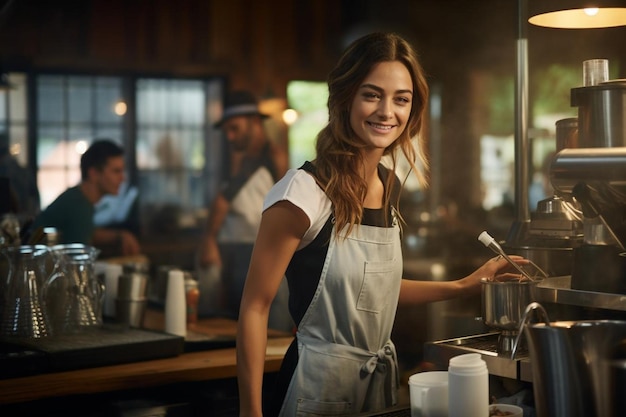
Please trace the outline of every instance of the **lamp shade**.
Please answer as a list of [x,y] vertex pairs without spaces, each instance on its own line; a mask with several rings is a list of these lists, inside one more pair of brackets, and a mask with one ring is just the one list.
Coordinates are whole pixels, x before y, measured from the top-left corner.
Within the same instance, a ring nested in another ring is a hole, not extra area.
[[553,28],[577,29],[604,28],[622,26],[626,25],[626,0],[534,0],[529,3],[529,23],[538,26]]

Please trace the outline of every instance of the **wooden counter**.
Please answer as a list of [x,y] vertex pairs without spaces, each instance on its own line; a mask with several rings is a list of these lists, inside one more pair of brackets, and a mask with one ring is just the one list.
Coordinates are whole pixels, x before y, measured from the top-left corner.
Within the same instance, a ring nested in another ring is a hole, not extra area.
[[[140,386],[146,388],[181,382],[202,381],[236,377],[236,353],[234,348],[229,348],[188,353],[176,357],[116,365],[0,380],[0,404],[10,404],[78,394],[91,394],[130,389]],[[275,372],[279,369],[286,351],[293,338],[280,332],[270,331],[264,372]],[[234,335],[236,331],[236,322],[226,319],[203,319],[196,324],[188,326],[190,330],[207,334]],[[162,328],[162,314],[150,312],[144,321],[144,327],[154,329]]]

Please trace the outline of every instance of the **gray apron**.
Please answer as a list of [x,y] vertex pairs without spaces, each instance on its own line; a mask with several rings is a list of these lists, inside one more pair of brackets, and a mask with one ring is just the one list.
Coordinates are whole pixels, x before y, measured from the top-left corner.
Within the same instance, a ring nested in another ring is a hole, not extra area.
[[387,228],[361,225],[355,227],[350,235],[344,239],[345,227],[337,238],[333,230],[322,272],[315,294],[299,326],[297,334],[298,350],[298,363],[286,394],[280,416],[343,416],[382,409],[397,404],[398,370],[395,348],[390,339],[398,301],[402,272],[402,260],[398,225],[394,214],[393,227]]

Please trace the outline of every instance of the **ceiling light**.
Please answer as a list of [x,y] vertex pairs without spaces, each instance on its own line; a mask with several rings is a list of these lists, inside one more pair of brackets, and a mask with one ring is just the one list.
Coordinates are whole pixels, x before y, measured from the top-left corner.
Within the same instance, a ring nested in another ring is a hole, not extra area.
[[533,25],[552,28],[577,29],[604,28],[622,26],[626,25],[626,6],[623,1],[615,0],[584,0],[580,1],[546,0],[537,0],[529,3],[529,16],[532,16],[527,20]]

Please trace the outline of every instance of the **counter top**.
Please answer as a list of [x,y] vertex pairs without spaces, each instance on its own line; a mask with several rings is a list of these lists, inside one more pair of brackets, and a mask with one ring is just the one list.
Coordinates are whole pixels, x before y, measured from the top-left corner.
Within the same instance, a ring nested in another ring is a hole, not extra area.
[[510,354],[502,355],[497,353],[497,346],[499,333],[494,332],[483,334],[456,338],[433,342],[426,342],[424,349],[424,356],[425,360],[433,364],[435,369],[446,370],[450,359],[455,356],[468,353],[478,353],[487,365],[490,375],[519,380],[527,382],[532,382],[532,372],[530,360],[528,353],[525,349],[520,349],[515,359],[510,359]]
[[626,295],[622,294],[618,294],[576,290],[571,288],[571,276],[562,276],[560,277],[552,277],[542,280],[537,286],[536,297],[536,301],[540,302],[547,302],[585,307],[622,311],[626,311]]
[[[80,394],[90,394],[145,387],[154,387],[173,383],[231,378],[236,377],[236,348],[227,348],[180,354],[175,357],[108,366],[0,380],[0,404],[18,403],[48,398]],[[270,331],[265,364],[265,372],[275,372],[279,370],[285,353],[293,338],[277,331]],[[221,335],[234,335],[236,331],[236,321],[220,318],[199,320],[197,324],[190,324],[188,329],[198,333]],[[150,329],[162,328],[162,312],[148,312],[144,321],[144,327]]]

